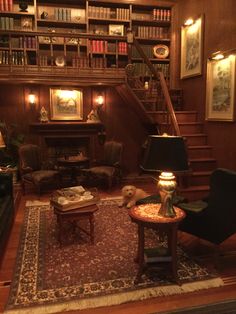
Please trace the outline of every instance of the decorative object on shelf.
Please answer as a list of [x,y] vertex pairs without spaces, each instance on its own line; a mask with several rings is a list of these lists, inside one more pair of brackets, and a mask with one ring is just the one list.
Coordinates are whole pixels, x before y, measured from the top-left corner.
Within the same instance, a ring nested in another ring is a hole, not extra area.
[[66,63],[64,56],[58,56],[55,58],[55,62],[56,66],[60,67],[64,67]]
[[208,60],[207,64],[207,68],[206,105],[206,119],[209,120],[230,121],[234,121],[234,112],[235,90],[235,55],[231,55],[226,58],[219,60]]
[[72,89],[63,89],[51,88],[50,91],[50,104],[51,116],[51,120],[82,120],[83,118],[83,95],[82,90],[76,89],[78,90]]
[[32,18],[30,17],[21,17],[21,28],[25,30],[32,30],[33,28]]
[[40,16],[42,20],[43,19],[46,19],[48,17],[48,13],[45,11],[43,11]]
[[124,25],[114,25],[110,24],[109,27],[109,35],[118,36],[124,36]]
[[186,149],[183,137],[177,136],[168,136],[166,133],[162,136],[150,135],[147,143],[141,168],[146,171],[152,171],[161,172],[157,186],[161,197],[161,206],[158,215],[164,217],[176,217],[172,202],[172,197],[175,191],[176,187],[176,182],[175,177],[172,171],[179,173],[188,171],[188,161]]
[[48,122],[49,118],[48,120],[48,113],[44,106],[43,106],[40,111],[40,122]]
[[28,12],[27,7],[28,9],[28,4],[24,1],[20,1],[19,5],[20,11],[21,12]]
[[199,75],[203,74],[202,73],[202,53],[203,31],[203,16],[200,16],[192,25],[183,25],[181,28],[181,68],[180,75],[181,79]]
[[156,58],[163,59],[167,58],[169,55],[169,47],[165,45],[160,45],[162,44],[158,45],[157,45],[153,47],[153,53]]

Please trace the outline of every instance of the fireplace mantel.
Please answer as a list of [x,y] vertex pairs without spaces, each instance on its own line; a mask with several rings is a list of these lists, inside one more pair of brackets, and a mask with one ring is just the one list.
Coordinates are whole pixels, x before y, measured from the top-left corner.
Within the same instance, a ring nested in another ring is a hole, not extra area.
[[44,150],[48,152],[50,148],[54,147],[54,151],[58,151],[58,147],[61,149],[64,145],[65,149],[74,151],[76,147],[79,148],[82,146],[86,146],[86,156],[91,160],[95,159],[97,154],[98,142],[98,138],[99,132],[104,131],[104,125],[101,123],[74,122],[66,122],[58,122],[36,123],[32,123],[29,125],[31,134],[32,133],[39,136],[39,144]]
[[96,134],[101,131],[102,131],[104,127],[102,123],[97,123],[77,122],[49,122],[45,123],[32,123],[28,126],[30,126],[30,131],[34,133],[41,134],[39,135],[46,136],[55,135],[55,136],[63,134],[63,136],[69,135],[69,137],[73,136],[73,133],[75,136],[78,132],[81,135],[85,135]]

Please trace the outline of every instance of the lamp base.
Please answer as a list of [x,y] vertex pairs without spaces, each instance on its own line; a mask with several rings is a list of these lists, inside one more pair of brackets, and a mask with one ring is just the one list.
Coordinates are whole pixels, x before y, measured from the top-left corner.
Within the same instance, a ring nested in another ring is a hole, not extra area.
[[160,209],[158,213],[160,216],[168,218],[172,218],[176,216],[175,209],[174,211],[172,200],[176,187],[176,182],[174,174],[170,172],[162,172],[160,176],[159,175],[158,187],[161,199],[161,205]]

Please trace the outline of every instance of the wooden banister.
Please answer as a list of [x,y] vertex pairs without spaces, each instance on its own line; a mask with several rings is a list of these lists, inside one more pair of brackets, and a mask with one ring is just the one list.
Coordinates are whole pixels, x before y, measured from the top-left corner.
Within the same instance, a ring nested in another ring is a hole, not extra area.
[[168,113],[170,117],[171,124],[173,128],[175,135],[181,136],[180,135],[180,131],[176,116],[174,110],[170,96],[167,85],[166,81],[162,72],[156,70],[153,65],[150,61],[148,57],[146,55],[138,41],[133,37],[133,41],[132,43],[135,47],[141,57],[144,61],[145,63],[148,67],[150,71],[153,76],[153,79],[158,80],[159,78],[160,82],[160,85],[164,96],[166,108]]

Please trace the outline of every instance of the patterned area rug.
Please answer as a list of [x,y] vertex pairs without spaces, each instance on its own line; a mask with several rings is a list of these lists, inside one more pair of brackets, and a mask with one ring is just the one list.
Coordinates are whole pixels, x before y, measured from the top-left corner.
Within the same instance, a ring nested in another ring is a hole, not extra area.
[[[15,273],[7,306],[5,312],[18,313],[49,313],[111,305],[158,296],[178,294],[215,287],[223,285],[222,280],[198,265],[192,260],[178,247],[178,255],[179,264],[178,273],[181,285],[174,283],[169,272],[169,267],[164,267],[148,268],[142,277],[142,282],[135,285],[134,281],[137,271],[137,265],[134,261],[137,247],[137,226],[131,222],[126,209],[118,208],[118,202],[114,199],[100,201],[98,210],[95,214],[95,245],[90,244],[87,234],[77,232],[68,224],[65,234],[65,242],[61,247],[58,241],[57,224],[55,216],[48,203],[31,203],[26,206],[25,216],[16,265]],[[153,246],[157,241],[158,235],[150,229],[146,231],[146,246]],[[82,221],[83,228],[87,228],[86,221]]]

